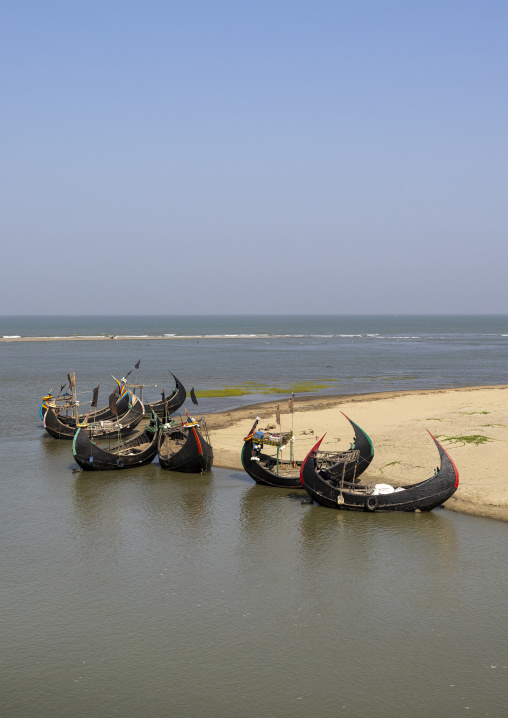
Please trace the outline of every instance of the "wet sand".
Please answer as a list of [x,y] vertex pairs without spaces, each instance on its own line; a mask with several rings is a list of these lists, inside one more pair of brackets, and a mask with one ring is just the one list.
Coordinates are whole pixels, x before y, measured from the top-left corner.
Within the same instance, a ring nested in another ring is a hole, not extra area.
[[[373,462],[364,476],[365,483],[408,484],[431,477],[438,462],[438,455],[427,429],[443,444],[459,470],[460,482],[457,492],[445,505],[448,509],[508,522],[508,385],[426,391],[407,391],[360,395],[296,397],[293,416],[289,411],[287,401],[280,404],[282,431],[294,430],[295,459],[302,460],[320,437],[326,433],[322,446],[324,450],[347,449],[354,435],[353,428],[341,413],[342,411],[365,430],[372,440],[375,452]],[[259,428],[276,430],[275,412],[276,403],[272,401],[208,416],[207,421],[214,450],[214,466],[242,470],[240,457],[243,441],[257,416],[261,418]],[[489,441],[475,445],[451,437],[485,437]]]

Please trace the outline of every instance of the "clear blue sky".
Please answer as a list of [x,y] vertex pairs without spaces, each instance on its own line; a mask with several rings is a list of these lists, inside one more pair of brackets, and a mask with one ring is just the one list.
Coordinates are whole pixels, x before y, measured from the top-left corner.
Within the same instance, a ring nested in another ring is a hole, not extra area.
[[107,0],[95,1],[5,0],[0,11],[1,109],[0,213],[3,251],[0,314],[229,313],[507,313],[508,163],[508,2],[483,0],[335,1]]

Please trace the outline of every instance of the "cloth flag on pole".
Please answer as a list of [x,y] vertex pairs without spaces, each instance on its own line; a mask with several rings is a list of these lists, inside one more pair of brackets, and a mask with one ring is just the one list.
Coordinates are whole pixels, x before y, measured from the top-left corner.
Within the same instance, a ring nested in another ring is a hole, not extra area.
[[98,403],[99,385],[93,390],[93,396],[91,406],[92,408],[97,407]]
[[292,395],[288,403],[289,410],[292,414],[294,410],[294,393],[292,393]]
[[246,438],[244,439],[245,441],[252,437],[256,429],[260,419],[257,417],[253,425]]
[[117,404],[117,396],[116,392],[112,392],[109,397],[109,407],[113,415],[116,416],[118,415]]
[[68,374],[68,378],[69,386],[71,389],[75,388],[76,384],[75,383],[75,373],[73,372],[69,372]]
[[276,411],[276,422],[279,426],[281,425],[280,412],[280,406],[278,403]]
[[139,370],[140,367],[141,357],[135,365],[136,370]]
[[195,386],[193,386],[190,392],[191,399],[194,404],[198,406],[198,402],[195,394],[194,387]]

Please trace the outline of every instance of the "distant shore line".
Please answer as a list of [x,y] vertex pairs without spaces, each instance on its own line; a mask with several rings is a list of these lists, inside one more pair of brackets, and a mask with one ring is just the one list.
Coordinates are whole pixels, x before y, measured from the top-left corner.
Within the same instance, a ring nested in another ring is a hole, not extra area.
[[[128,341],[153,340],[157,341],[172,340],[231,339],[250,339],[254,340],[258,339],[297,338],[307,337],[310,335],[270,334],[214,334],[186,335],[169,334],[165,335],[107,335],[109,336],[97,335],[85,336],[79,335],[75,336],[49,337],[26,337],[14,335],[10,336],[6,335],[0,338],[0,342],[6,343],[25,342],[49,342],[72,341]],[[352,336],[350,335],[319,335],[320,337],[332,338],[335,336]],[[311,335],[316,338],[318,335]]]
[[[0,342],[8,343],[21,342],[48,342],[71,341],[128,341],[151,340],[193,339],[213,339],[222,338],[235,339],[233,338],[246,339],[251,338],[253,339],[260,338],[261,335],[175,335],[170,334],[161,336],[141,335],[113,335],[105,336],[99,335],[93,336],[85,336],[39,337],[6,336],[0,337]],[[273,338],[282,335],[269,335]],[[261,336],[268,338],[269,334]]]

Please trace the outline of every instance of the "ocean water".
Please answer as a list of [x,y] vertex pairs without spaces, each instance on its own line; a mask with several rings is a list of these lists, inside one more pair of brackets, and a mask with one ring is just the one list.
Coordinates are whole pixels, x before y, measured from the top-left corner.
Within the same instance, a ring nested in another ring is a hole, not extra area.
[[[156,398],[162,386],[171,387],[170,368],[188,388],[218,388],[251,381],[280,387],[283,398],[298,381],[326,381],[328,394],[506,383],[507,317],[117,317],[2,318],[2,336],[130,335],[138,338],[124,341],[0,342],[0,383],[4,410],[0,414],[0,541],[0,681],[1,715],[7,718],[101,717],[144,718],[223,718],[368,716],[374,718],[504,716],[508,702],[508,663],[506,621],[508,525],[440,510],[425,514],[391,515],[351,514],[302,503],[302,492],[257,487],[244,472],[218,469],[199,477],[162,471],[156,462],[140,469],[96,473],[76,472],[69,442],[54,440],[45,433],[38,416],[39,399],[50,387],[59,388],[69,370],[74,370],[84,403],[99,381],[103,404],[113,386],[112,374],[121,377],[141,358],[140,377]],[[254,395],[200,400],[211,411],[275,396]],[[162,341],[146,337],[176,334]]]
[[[97,336],[133,337],[127,341],[0,343],[0,352],[11,359],[13,366],[27,362],[33,370],[30,380],[39,393],[59,387],[69,369],[74,370],[80,387],[89,391],[99,383],[109,392],[112,386],[111,373],[121,379],[141,357],[139,381],[156,387],[147,390],[147,399],[158,398],[162,388],[172,388],[169,369],[187,386],[195,386],[197,392],[253,383],[252,394],[224,399],[202,399],[203,411],[215,411],[264,400],[285,398],[302,382],[312,382],[325,386],[311,393],[345,394],[505,383],[508,346],[508,316],[295,316],[163,317],[3,317],[0,321],[0,336],[44,337]],[[267,396],[255,393],[256,385],[279,388],[281,393]]]

